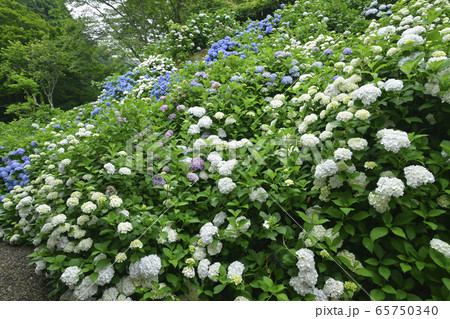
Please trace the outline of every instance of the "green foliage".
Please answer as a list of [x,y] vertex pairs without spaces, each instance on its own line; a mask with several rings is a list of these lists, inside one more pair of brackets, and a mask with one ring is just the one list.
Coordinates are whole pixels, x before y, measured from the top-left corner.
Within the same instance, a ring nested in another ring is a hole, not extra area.
[[[398,3],[393,9],[393,18],[383,17],[360,36],[330,32],[320,12],[314,12],[315,3],[303,3],[275,12],[282,16],[270,35],[258,30],[236,36],[247,58],[219,53],[215,63],[189,63],[179,69],[170,86],[171,94],[157,99],[122,93],[113,100],[84,105],[54,117],[50,122],[32,124],[27,118],[17,122],[17,134],[10,125],[0,125],[0,132],[6,136],[0,156],[19,157],[8,153],[20,147],[32,158],[28,173],[33,183],[11,190],[0,205],[1,238],[12,243],[34,243],[38,248],[32,256],[39,269],[53,278],[56,294],[78,298],[80,287],[73,292],[66,281],[68,267],[80,267],[75,287],[89,280],[107,280],[91,292],[92,298],[110,298],[107,288],[115,287],[135,300],[230,300],[246,298],[253,300],[306,300],[325,299],[358,300],[449,300],[450,238],[448,230],[449,188],[449,100],[446,76],[448,69],[448,11],[436,10],[436,3],[425,8],[420,0]],[[415,43],[400,41],[405,30],[421,34]],[[161,72],[166,63],[158,57],[148,62]],[[132,90],[152,90],[152,83],[141,81]],[[124,283],[131,275],[130,291],[125,292]],[[259,52],[252,52],[251,42],[259,43]],[[410,15],[420,17],[405,27]],[[31,146],[31,140],[37,141],[38,155]],[[201,157],[204,163],[198,167],[194,157]]]
[[0,49],[5,48],[11,42],[18,41],[22,43],[37,39],[42,39],[44,36],[55,33],[56,29],[38,15],[32,12],[28,11],[26,7],[13,0],[0,0]]

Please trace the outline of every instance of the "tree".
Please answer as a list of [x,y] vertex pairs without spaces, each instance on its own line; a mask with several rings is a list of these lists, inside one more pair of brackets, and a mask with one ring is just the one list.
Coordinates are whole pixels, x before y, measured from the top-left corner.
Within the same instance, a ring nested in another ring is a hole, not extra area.
[[170,20],[181,23],[184,17],[183,13],[192,0],[76,0],[72,1],[68,0],[79,13],[84,8],[89,12],[88,16],[92,16],[93,12],[97,18],[91,18],[91,29],[95,32],[97,36],[105,41],[109,41],[130,52],[138,60],[142,59],[140,55],[148,44],[153,43],[167,30],[166,23]]
[[60,77],[62,76],[67,65],[67,56],[48,39],[31,42],[25,45],[17,41],[12,43],[7,47],[2,49],[0,56],[2,61],[0,69],[0,74],[6,78],[6,85],[13,93],[22,92],[27,99],[31,98],[35,106],[40,106],[38,99],[40,92],[45,95],[50,106],[54,108],[53,97],[54,91]]
[[26,7],[13,0],[0,0],[0,48],[6,47],[10,41],[20,41],[21,43],[25,43],[31,40],[41,39],[45,36],[54,35],[57,30],[35,13],[28,11]]

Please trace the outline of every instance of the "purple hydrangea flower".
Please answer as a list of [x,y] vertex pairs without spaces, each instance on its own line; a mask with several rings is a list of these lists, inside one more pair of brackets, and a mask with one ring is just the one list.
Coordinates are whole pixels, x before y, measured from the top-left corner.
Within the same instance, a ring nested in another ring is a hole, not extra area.
[[186,176],[188,180],[195,183],[196,182],[199,180],[199,176],[195,173],[188,173]]
[[25,150],[21,148],[18,148],[16,151],[16,155],[23,155],[25,152]]
[[351,48],[347,48],[343,50],[343,54],[346,55],[351,55],[353,51],[352,50]]
[[168,110],[168,105],[163,105],[160,107],[160,111],[164,111]]
[[169,130],[164,134],[165,138],[166,139],[167,139],[174,135],[174,134],[173,130]]
[[212,84],[212,88],[215,89],[221,86],[222,85],[218,82],[215,82],[215,80]]
[[179,105],[176,107],[177,111],[184,111],[185,110],[185,106],[183,105]]
[[169,165],[168,167],[167,165],[163,167],[162,171],[166,173],[169,173],[170,171]]
[[31,144],[32,147],[34,147],[38,146],[38,143],[36,141],[32,141]]
[[319,47],[313,47],[311,50],[311,52],[314,52],[319,50]]
[[197,157],[193,158],[189,167],[189,170],[195,170],[193,171],[203,170],[204,166],[204,160],[200,157]]
[[173,113],[169,115],[168,118],[170,120],[174,119],[176,116],[176,115],[177,114]]
[[324,54],[326,55],[330,55],[333,54],[333,50],[331,49],[326,49],[325,51],[324,49]]
[[152,177],[153,181],[152,182],[154,186],[160,185],[163,186],[166,184],[165,178],[164,180],[163,176],[159,175],[155,175]]

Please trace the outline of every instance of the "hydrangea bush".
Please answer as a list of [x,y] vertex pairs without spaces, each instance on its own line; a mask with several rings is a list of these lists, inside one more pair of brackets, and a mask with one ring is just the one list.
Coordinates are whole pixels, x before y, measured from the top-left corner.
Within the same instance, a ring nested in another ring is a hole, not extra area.
[[47,275],[62,300],[445,300],[449,300],[450,237],[448,232],[450,129],[447,119],[449,109],[448,0],[424,1],[401,1],[392,6],[392,14],[372,22],[364,34],[326,32],[322,17],[303,14],[309,5],[302,2],[277,10],[276,16],[251,24],[225,41],[237,41],[244,51],[226,55],[224,49],[203,63],[190,63],[173,74],[173,82],[164,95],[150,99],[135,94],[123,100],[103,100],[71,110],[47,124],[34,123],[20,140],[7,139],[1,154],[10,171],[17,156],[28,156],[25,181],[4,190],[0,211],[0,237],[11,243],[32,243],[37,247],[31,256],[37,272]]

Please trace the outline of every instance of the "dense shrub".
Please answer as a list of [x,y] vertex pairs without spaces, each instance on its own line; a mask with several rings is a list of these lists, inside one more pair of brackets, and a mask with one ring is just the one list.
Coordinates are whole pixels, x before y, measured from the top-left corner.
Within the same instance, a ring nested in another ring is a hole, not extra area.
[[[227,41],[240,42],[239,52],[226,55],[218,50],[214,61],[187,64],[175,73],[169,95],[140,99],[133,95],[117,96],[66,112],[46,125],[34,123],[18,141],[0,150],[9,173],[17,156],[28,156],[32,164],[24,166],[31,183],[11,189],[0,205],[0,237],[11,243],[32,242],[37,248],[32,256],[38,272],[48,275],[61,299],[90,299],[117,300],[131,299],[222,300],[449,300],[450,237],[448,232],[450,129],[447,118],[450,111],[448,42],[448,0],[397,2],[392,15],[373,22],[362,35],[325,31],[326,21],[314,13],[307,3],[284,7],[265,22],[263,30],[251,22]],[[269,21],[272,31],[265,34]]]

